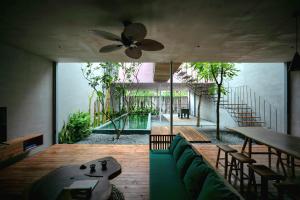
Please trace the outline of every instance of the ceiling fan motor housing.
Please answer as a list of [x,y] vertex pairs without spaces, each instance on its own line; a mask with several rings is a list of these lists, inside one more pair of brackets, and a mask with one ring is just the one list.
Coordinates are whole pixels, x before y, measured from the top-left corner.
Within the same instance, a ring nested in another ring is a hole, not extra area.
[[129,47],[133,44],[133,40],[129,38],[128,39],[122,31],[121,37],[121,41],[124,46]]

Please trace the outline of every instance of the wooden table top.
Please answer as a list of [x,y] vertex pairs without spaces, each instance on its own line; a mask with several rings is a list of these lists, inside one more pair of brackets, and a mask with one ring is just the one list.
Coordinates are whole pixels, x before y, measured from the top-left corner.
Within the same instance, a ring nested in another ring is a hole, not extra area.
[[239,133],[249,138],[261,143],[285,153],[300,159],[300,137],[291,136],[283,133],[280,133],[273,131],[267,129],[262,127],[237,127],[233,128],[228,129]]
[[[61,195],[64,188],[70,186],[74,181],[83,180],[98,180],[98,184],[96,186],[93,190],[91,195],[90,200],[96,200],[109,199],[111,192],[111,185],[109,182],[109,180],[114,178],[121,173],[121,165],[112,157],[106,157],[98,159],[83,164],[87,168],[81,169],[81,165],[69,165],[63,166],[52,171],[48,175],[44,176],[34,183],[30,189],[29,195],[28,199],[33,200],[37,200],[41,199],[46,200],[55,200]],[[107,161],[107,170],[102,170],[100,165],[103,160]],[[92,174],[90,171],[90,165],[95,164],[95,170]]]

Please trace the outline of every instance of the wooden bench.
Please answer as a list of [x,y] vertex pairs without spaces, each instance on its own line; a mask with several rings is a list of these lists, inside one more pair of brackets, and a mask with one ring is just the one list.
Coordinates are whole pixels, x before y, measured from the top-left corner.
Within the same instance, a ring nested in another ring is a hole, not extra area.
[[[188,142],[193,143],[211,143],[211,140],[204,134],[200,132],[194,128],[189,126],[173,126],[173,131],[174,135],[178,134],[179,132]],[[151,135],[166,135],[170,134],[170,130],[168,126],[154,126],[151,131]]]
[[173,129],[176,134],[177,132],[181,134],[188,142],[193,143],[211,143],[211,140],[205,135],[194,128],[193,127],[185,126],[179,126]]
[[268,182],[269,180],[273,180],[277,183],[278,183],[285,178],[271,169],[264,165],[258,164],[254,165],[250,164],[249,166],[248,164],[249,170],[249,177],[250,175],[249,185],[253,184],[255,188],[255,192],[257,192],[257,186],[255,178],[255,173],[259,175],[261,178],[261,198],[264,199],[268,199]]

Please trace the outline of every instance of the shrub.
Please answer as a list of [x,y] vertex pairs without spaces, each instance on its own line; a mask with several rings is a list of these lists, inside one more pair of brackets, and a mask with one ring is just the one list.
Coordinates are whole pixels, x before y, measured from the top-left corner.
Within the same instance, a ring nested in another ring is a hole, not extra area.
[[131,110],[131,114],[142,115],[148,115],[146,114],[151,113],[153,115],[158,115],[159,113],[159,111],[157,109],[148,107],[140,108],[142,107],[136,107]]
[[64,124],[59,134],[59,143],[73,143],[77,142],[91,134],[90,121],[90,117],[89,113],[83,112],[76,112],[69,116],[67,124]]

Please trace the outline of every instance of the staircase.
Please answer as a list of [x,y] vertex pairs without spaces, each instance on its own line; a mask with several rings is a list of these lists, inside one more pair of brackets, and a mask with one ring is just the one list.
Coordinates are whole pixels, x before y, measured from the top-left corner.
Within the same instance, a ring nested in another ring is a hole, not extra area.
[[[227,95],[222,95],[220,101],[220,108],[227,110],[238,125],[242,127],[256,126],[260,126],[268,128],[277,131],[277,108],[258,95],[252,89],[247,86],[240,86],[238,87],[227,87]],[[205,96],[210,99],[213,103],[217,103],[217,95],[210,95],[208,91],[212,83],[207,81],[199,80],[193,74],[193,72],[189,73],[186,69],[179,68],[176,74],[178,79],[187,84],[185,85],[197,95],[200,96],[200,95]]]
[[[234,102],[229,100],[225,100],[225,99],[223,96],[220,103],[220,107],[228,111],[239,126],[245,127],[254,126],[264,126],[265,122],[266,121],[261,120],[261,118],[253,109],[253,108],[248,105],[248,104],[240,102],[236,103]],[[217,97],[215,96],[210,96],[211,100],[215,103],[217,102]]]

